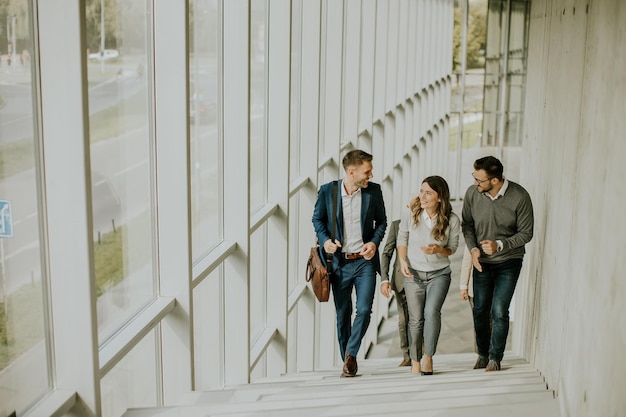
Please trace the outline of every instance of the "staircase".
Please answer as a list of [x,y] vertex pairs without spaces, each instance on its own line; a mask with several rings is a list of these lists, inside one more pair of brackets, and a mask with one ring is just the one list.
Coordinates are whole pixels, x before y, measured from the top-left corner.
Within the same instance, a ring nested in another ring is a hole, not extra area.
[[220,390],[188,393],[177,406],[129,409],[122,417],[152,417],[285,416],[383,416],[460,417],[560,417],[559,405],[538,371],[519,358],[507,352],[500,372],[487,372],[471,369],[476,358],[473,353],[435,355],[433,376],[410,375],[408,367],[398,368],[399,358],[370,359],[359,361],[359,372],[356,378],[340,378],[341,368],[285,375],[245,385],[230,386]]

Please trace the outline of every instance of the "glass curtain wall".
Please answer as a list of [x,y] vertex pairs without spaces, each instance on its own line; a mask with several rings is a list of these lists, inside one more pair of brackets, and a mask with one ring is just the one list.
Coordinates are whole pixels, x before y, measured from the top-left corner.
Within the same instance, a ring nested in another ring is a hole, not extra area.
[[467,187],[471,184],[468,179],[473,159],[473,153],[480,148],[482,141],[483,107],[485,67],[486,28],[487,0],[457,0],[455,4],[454,12],[453,79],[451,91],[452,95],[450,104],[451,108],[449,153],[450,157],[450,167],[455,166],[456,175],[454,181],[450,184],[452,196],[461,199]]
[[[369,0],[350,4],[323,0],[282,2],[200,0],[177,2],[102,0],[73,1],[38,2],[41,10],[74,16],[71,25],[55,39],[56,20],[41,12],[39,31],[19,26],[29,19],[11,18],[4,3],[0,7],[0,24],[23,52],[21,57],[0,45],[0,150],[0,201],[11,201],[3,205],[1,231],[12,230],[2,241],[2,307],[0,393],[0,413],[22,412],[51,390],[66,405],[81,397],[74,410],[87,405],[98,415],[118,417],[131,407],[176,404],[189,389],[204,390],[250,382],[280,373],[305,371],[337,364],[336,328],[332,304],[319,306],[303,278],[306,255],[314,240],[311,216],[319,184],[338,175],[342,153],[357,146],[376,154],[378,182],[395,183],[445,154],[439,142],[450,73],[449,49],[432,47],[422,32],[401,29],[412,21],[422,22],[420,30],[443,42],[451,28],[452,0],[412,3]],[[65,270],[57,267],[76,254],[68,249],[47,257],[44,237],[50,251],[65,243],[56,231],[73,225],[56,198],[46,193],[38,178],[46,179],[45,186],[66,180],[80,169],[63,171],[66,158],[68,167],[88,167],[90,184],[76,191],[71,185],[63,190],[77,199],[80,211],[93,210],[80,223],[91,238],[79,243],[81,268]],[[89,130],[85,133],[81,116],[68,115],[67,123],[42,123],[45,138],[38,138],[38,117],[63,115],[57,101],[81,115],[86,97],[89,103]],[[90,139],[89,153],[39,152],[46,138],[63,149],[65,129],[74,128],[70,143],[83,145]],[[38,115],[37,91],[61,91],[57,78],[70,85],[68,97],[41,96],[43,111]],[[27,39],[51,40],[40,51],[28,45]],[[60,414],[58,402],[37,410],[43,414]],[[415,82],[406,81],[420,62],[430,62],[428,69],[415,72]],[[95,270],[96,300],[85,276]],[[31,77],[33,62],[41,55],[40,77]],[[48,354],[46,333],[54,334],[54,355]],[[58,39],[75,40],[73,55]],[[47,225],[39,214],[45,197]],[[46,264],[49,268],[51,292],[46,289]],[[393,39],[399,39],[395,52],[387,54]],[[27,4],[36,0],[11,0],[10,5]],[[363,353],[376,338],[367,336]],[[68,62],[55,60],[67,52]],[[177,88],[168,89],[171,75]],[[83,374],[74,375],[79,361]],[[42,89],[32,81],[42,79]]]
[[46,336],[45,270],[42,266],[43,245],[39,187],[41,138],[38,129],[38,114],[37,87],[34,75],[37,57],[34,43],[33,12],[30,0],[17,0],[0,4],[0,32],[4,40],[0,44],[0,415],[9,415],[14,411],[19,412],[50,390],[51,378],[47,352],[48,347]]
[[222,239],[221,221],[223,208],[220,203],[223,199],[219,185],[221,176],[221,137],[218,120],[218,79],[220,70],[219,39],[221,17],[218,0],[195,0],[190,3],[189,33],[190,51],[190,73],[189,77],[190,101],[191,171],[192,203],[192,249],[194,262],[199,259],[218,244]]
[[[222,6],[218,0],[194,0],[189,3],[189,17],[190,67],[189,71],[191,174],[192,257],[195,265],[202,261],[223,239],[223,205],[222,130],[221,113],[219,109],[222,59],[221,40]],[[195,364],[195,381],[197,389],[208,389],[221,386],[224,380],[223,363],[223,275],[222,267],[218,267],[196,286],[193,293],[194,316],[212,320],[194,320]]]
[[483,144],[490,146],[520,146],[522,135],[521,129],[523,116],[528,36],[528,27],[530,8],[530,0],[490,0],[487,17],[487,40],[486,45]]
[[[478,156],[481,148],[491,147],[493,154],[502,158],[511,155],[504,152],[504,147],[521,147],[527,58],[528,32],[530,0],[457,0],[455,8],[454,49],[453,63],[455,80],[452,86],[450,144],[450,159],[457,167],[456,183],[453,187],[453,195],[461,199],[466,189],[473,182],[470,175],[472,163]],[[515,160],[508,159],[509,166],[518,166]]]
[[99,2],[88,2],[86,6],[90,124],[94,250],[98,315],[99,339],[101,343],[117,331],[130,317],[155,296],[156,281],[154,258],[153,168],[153,133],[151,128],[152,94],[150,83],[151,42],[150,7],[147,2],[123,2],[112,0],[103,0]]
[[[268,26],[269,1],[265,0],[252,0],[250,4],[250,102],[249,117],[250,135],[249,178],[250,214],[252,219],[256,218],[255,214],[262,210],[268,201],[267,192],[267,166],[269,162],[267,151],[268,143],[266,122],[267,118],[268,37],[269,33]],[[265,329],[267,317],[267,251],[268,246],[267,237],[267,224],[263,224],[250,235],[250,294],[254,294],[250,299],[250,338],[252,346]],[[260,367],[255,373],[263,376],[263,371]]]

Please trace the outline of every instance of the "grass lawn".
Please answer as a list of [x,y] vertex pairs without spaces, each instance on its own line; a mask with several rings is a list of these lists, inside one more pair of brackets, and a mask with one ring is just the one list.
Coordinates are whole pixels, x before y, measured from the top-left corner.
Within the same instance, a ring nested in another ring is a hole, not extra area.
[[[37,283],[30,285],[25,285],[17,291],[9,294],[7,298],[0,303],[0,370],[4,369],[9,363],[43,339],[44,335],[44,324],[43,299],[41,283]],[[150,216],[146,214],[134,219],[127,224],[119,227],[114,231],[100,236],[100,243],[94,241],[94,249],[96,284],[96,293],[98,297],[110,288],[121,282],[127,275],[133,272],[132,268],[125,267],[124,256],[124,238],[131,232],[134,236],[150,234]],[[150,245],[143,245],[146,247],[133,251],[133,265],[139,267],[150,261]]]
[[[462,148],[469,148],[474,146],[480,142],[481,137],[482,121],[481,120],[473,122],[464,124],[463,127]],[[457,144],[458,126],[450,127],[449,146],[449,151],[454,152],[457,148]]]

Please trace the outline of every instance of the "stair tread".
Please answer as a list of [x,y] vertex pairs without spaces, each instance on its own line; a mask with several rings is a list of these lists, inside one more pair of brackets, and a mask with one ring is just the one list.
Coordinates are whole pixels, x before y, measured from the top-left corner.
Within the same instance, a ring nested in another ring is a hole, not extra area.
[[[204,404],[174,407],[135,409],[129,409],[122,417],[142,417],[146,416],[165,417],[204,417],[208,415],[212,417],[240,415],[257,416],[270,415],[274,416],[283,415],[304,415],[309,412],[319,416],[346,416],[383,415],[392,411],[395,417],[399,413],[411,413],[418,416],[427,411],[440,413],[445,410],[445,416],[450,416],[455,409],[466,412],[471,409],[476,410],[477,414],[484,417],[504,415],[526,417],[529,409],[536,409],[539,403],[541,412],[530,415],[558,416],[558,405],[551,392],[546,390],[542,392],[502,393],[465,397],[465,396],[430,399],[418,398],[404,398],[400,400],[380,402],[378,397],[355,397],[288,401],[218,404]],[[501,410],[507,410],[505,415]],[[470,414],[456,414],[465,416]],[[500,410],[499,414],[494,410]]]
[[539,372],[523,360],[512,355],[506,355],[501,371],[489,373],[472,369],[476,354],[450,354],[437,357],[435,363],[435,374],[431,376],[411,375],[408,367],[397,367],[397,358],[359,360],[359,376],[354,378],[339,378],[340,367],[295,374],[287,374],[248,384],[228,386],[223,389],[189,393],[182,398],[179,406],[129,409],[122,417],[214,417],[225,416],[284,417],[296,415],[301,416],[380,416],[392,412],[394,416],[451,417],[526,417],[530,415],[559,416],[558,404]]

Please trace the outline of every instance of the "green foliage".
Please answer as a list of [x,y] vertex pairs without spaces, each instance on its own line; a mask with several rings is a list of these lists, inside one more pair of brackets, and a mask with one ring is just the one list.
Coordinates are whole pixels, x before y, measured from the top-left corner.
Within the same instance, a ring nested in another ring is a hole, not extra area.
[[103,1],[99,0],[87,0],[85,7],[87,48],[92,52],[100,50],[101,15],[102,3],[104,3],[104,17],[105,39],[105,49],[117,49],[117,43],[115,30],[117,26],[117,11],[116,7],[118,2],[107,0]]
[[[481,137],[482,121],[481,120],[469,123],[463,125],[462,144],[463,149],[469,148],[475,146],[479,142]],[[457,148],[457,144],[458,126],[454,126],[450,128],[449,139],[449,151],[454,152]]]
[[0,370],[5,368],[11,361],[18,357],[43,339],[44,335],[43,303],[40,283],[25,285],[17,291],[10,294],[0,305]]
[[109,232],[100,237],[100,243],[94,242],[94,255],[96,282],[96,293],[97,297],[101,296],[107,289],[122,281],[124,277],[123,246],[123,233],[124,228],[120,227],[114,232]]
[[[468,15],[467,30],[467,38],[466,63],[467,69],[480,68],[484,67],[484,54],[486,43],[486,30],[487,0],[472,0],[470,4]],[[462,16],[461,9],[455,5],[454,18],[453,49],[453,67],[456,72],[460,69],[462,48],[461,42],[462,40]]]
[[34,167],[34,147],[33,138],[30,137],[11,142],[0,144],[0,179],[5,178],[30,168]]
[[[39,342],[44,338],[44,320],[42,290],[40,283],[28,284],[8,295],[0,304],[0,370]],[[112,231],[101,236],[100,243],[94,241],[94,253],[96,284],[96,293],[98,297],[112,287],[120,283],[125,277],[125,268],[129,274],[151,260],[151,245],[147,244],[133,252],[133,267],[125,266],[124,247],[124,240],[130,231],[135,235],[145,235],[150,233],[150,215],[144,214],[130,221],[128,225],[118,227],[115,232]]]

